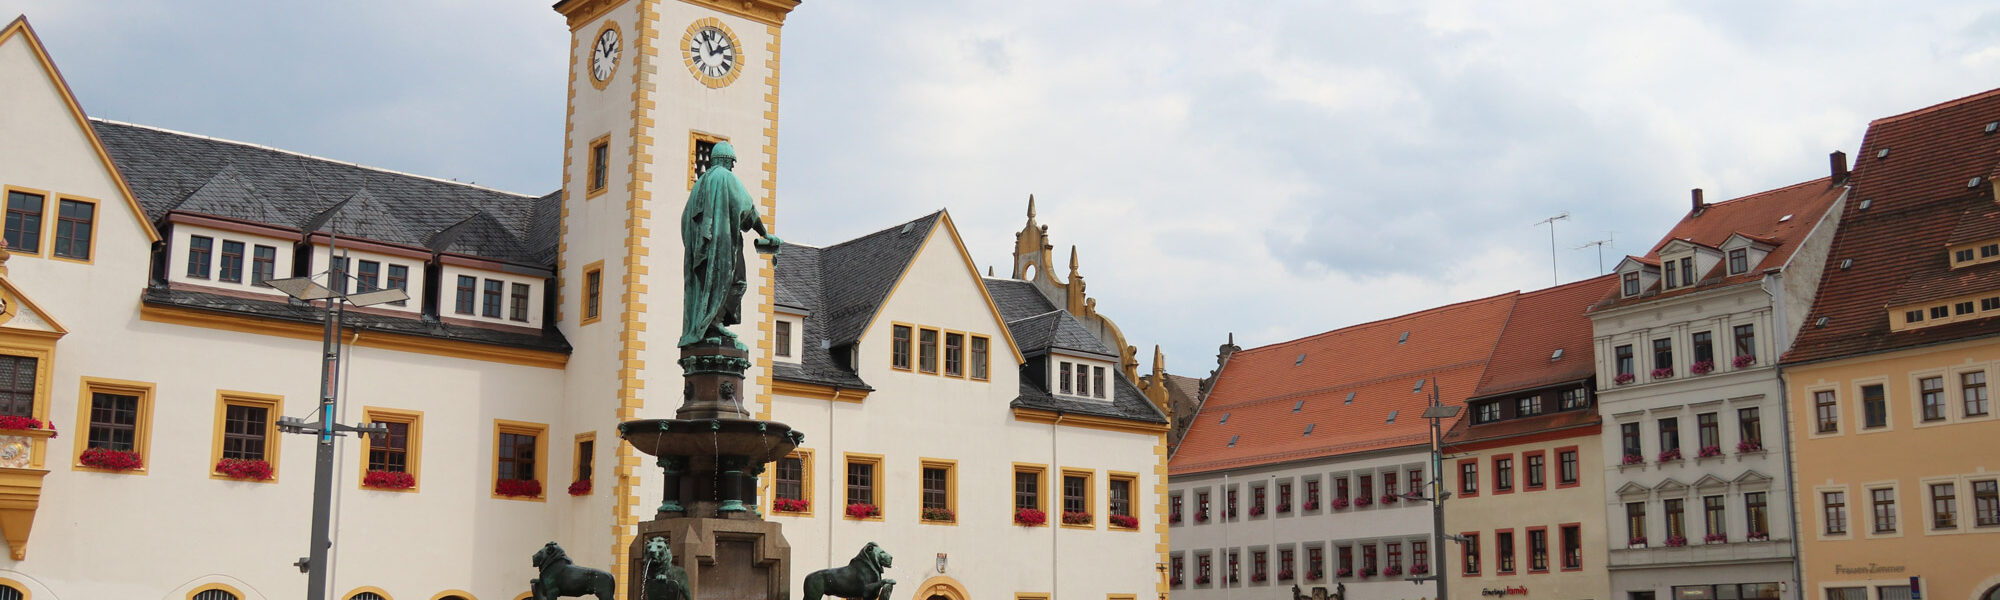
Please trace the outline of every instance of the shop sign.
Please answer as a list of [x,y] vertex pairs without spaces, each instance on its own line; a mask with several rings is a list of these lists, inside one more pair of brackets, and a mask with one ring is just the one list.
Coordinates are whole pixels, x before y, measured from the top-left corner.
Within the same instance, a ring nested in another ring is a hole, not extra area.
[[1845,575],[1859,575],[1889,573],[1902,573],[1906,570],[1906,566],[1900,565],[1881,565],[1870,563],[1864,566],[1849,566],[1836,563],[1834,573]]
[[1492,596],[1497,597],[1515,595],[1526,595],[1528,590],[1525,586],[1515,586],[1513,587],[1491,588],[1483,589],[1481,593],[1484,596]]

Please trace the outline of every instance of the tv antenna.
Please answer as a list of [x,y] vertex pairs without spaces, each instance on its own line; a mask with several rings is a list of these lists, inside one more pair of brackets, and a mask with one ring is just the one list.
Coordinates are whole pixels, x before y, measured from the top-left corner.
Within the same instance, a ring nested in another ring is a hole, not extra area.
[[1551,243],[1552,275],[1555,284],[1560,284],[1559,272],[1557,269],[1557,263],[1555,233],[1555,221],[1569,220],[1569,213],[1565,211],[1560,214],[1535,223],[1536,227],[1545,224],[1550,225]]
[[1577,251],[1585,248],[1595,247],[1597,252],[1597,257],[1600,275],[1605,273],[1603,262],[1603,250],[1605,246],[1614,244],[1615,240],[1615,232],[1607,232],[1607,238],[1602,240],[1595,240],[1575,248]]

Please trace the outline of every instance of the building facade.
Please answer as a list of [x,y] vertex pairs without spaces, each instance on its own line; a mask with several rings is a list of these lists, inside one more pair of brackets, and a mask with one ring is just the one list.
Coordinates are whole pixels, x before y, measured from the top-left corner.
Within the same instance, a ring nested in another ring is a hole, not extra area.
[[1831,177],[1708,205],[1695,190],[1692,210],[1646,256],[1626,258],[1617,268],[1618,288],[1590,309],[1602,429],[1599,452],[1603,471],[1605,528],[1609,535],[1610,597],[1622,600],[1797,599],[1787,457],[1780,430],[1770,424],[1783,421],[1783,393],[1775,366],[1810,305],[1845,196],[1846,162],[1837,152]]
[[1862,144],[1851,193],[1810,318],[1783,366],[1790,411],[1787,427],[1796,452],[1803,594],[1831,600],[2000,599],[2000,564],[1988,558],[2000,543],[2000,428],[1989,399],[1987,379],[2000,363],[2000,247],[2000,209],[1992,183],[2000,144],[2000,89],[1873,121]]

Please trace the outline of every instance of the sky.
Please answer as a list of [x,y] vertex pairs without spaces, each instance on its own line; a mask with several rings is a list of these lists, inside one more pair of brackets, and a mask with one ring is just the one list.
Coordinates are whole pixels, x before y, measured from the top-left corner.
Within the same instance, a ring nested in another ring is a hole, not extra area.
[[[1160,344],[1174,373],[1205,376],[1227,335],[1246,349],[1439,305],[1586,278],[1603,269],[1627,254],[1643,254],[1688,210],[1691,187],[1713,202],[1826,176],[1828,151],[1855,152],[1868,121],[2000,87],[2000,6],[1987,2],[1408,2],[1053,0],[808,0],[786,20],[780,110],[778,235],[821,246],[949,208],[977,263],[1005,273],[1030,193],[1062,259],[1074,244],[1098,311],[1114,319],[1145,358]],[[538,195],[559,187],[569,31],[548,0],[293,2],[0,0],[0,20],[25,12],[89,114]]]

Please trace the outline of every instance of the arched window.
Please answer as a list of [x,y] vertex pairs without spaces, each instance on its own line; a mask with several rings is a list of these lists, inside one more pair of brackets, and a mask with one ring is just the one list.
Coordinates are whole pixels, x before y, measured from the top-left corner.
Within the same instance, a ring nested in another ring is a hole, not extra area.
[[26,600],[27,596],[25,592],[11,583],[0,583],[0,600]]
[[1988,590],[1981,596],[1982,600],[2000,600],[2000,585],[1996,585]]
[[240,597],[230,591],[223,589],[210,589],[198,592],[191,596],[191,600],[241,600]]
[[387,600],[383,595],[370,591],[362,591],[349,596],[348,600]]

